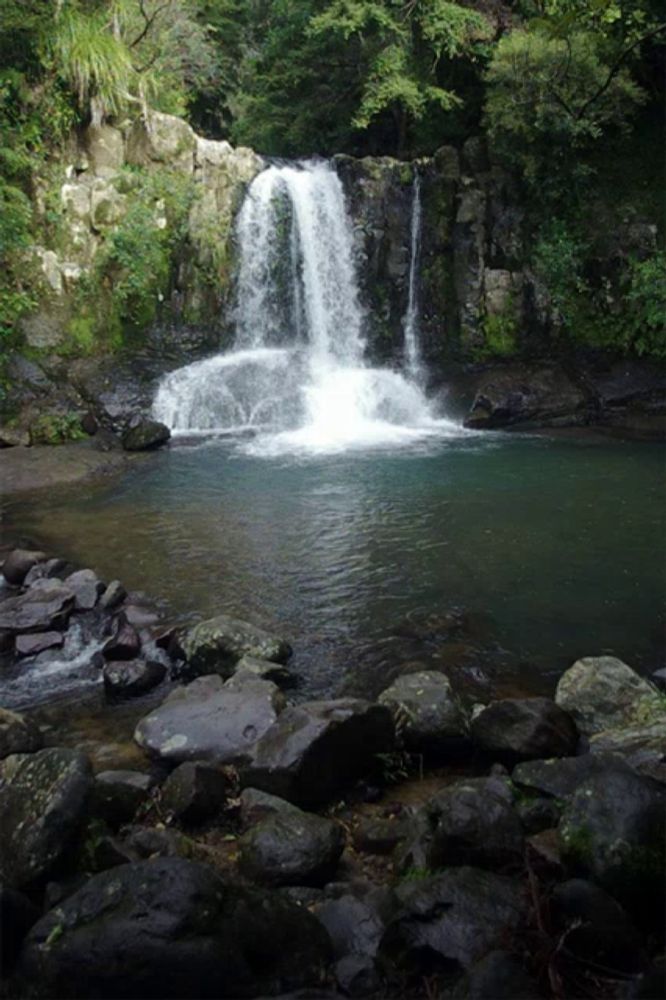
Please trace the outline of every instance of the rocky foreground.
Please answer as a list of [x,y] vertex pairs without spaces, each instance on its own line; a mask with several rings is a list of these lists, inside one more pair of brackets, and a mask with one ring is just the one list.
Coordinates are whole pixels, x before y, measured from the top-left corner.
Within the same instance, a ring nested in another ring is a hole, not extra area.
[[45,745],[44,735],[28,715],[0,709],[0,855],[3,997],[445,997],[483,1000],[592,997],[655,998],[664,994],[664,847],[666,840],[666,698],[658,688],[663,672],[651,684],[613,656],[580,658],[561,678],[554,699],[523,696],[473,704],[444,673],[422,670],[397,676],[375,701],[352,697],[290,704],[288,693],[298,681],[287,665],[292,650],[283,638],[224,615],[179,632],[146,627],[118,580],[105,585],[90,569],[74,571],[42,552],[15,550],[4,560],[0,608],[0,646],[5,671],[44,657],[61,655],[74,628],[92,639],[90,670],[112,704],[164,686],[164,699],[138,721],[133,738],[146,756],[143,769],[99,771],[81,750]]

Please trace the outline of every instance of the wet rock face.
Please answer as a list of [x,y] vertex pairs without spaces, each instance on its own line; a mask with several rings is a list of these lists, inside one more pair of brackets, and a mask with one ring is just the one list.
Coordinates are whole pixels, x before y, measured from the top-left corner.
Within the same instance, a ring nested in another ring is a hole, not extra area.
[[565,858],[578,872],[591,878],[634,912],[645,917],[663,907],[663,863],[666,838],[666,792],[662,786],[630,771],[611,766],[606,770],[583,781],[565,805],[559,827]]
[[0,828],[4,832],[0,844],[0,876],[6,884],[16,887],[26,886],[52,871],[71,846],[71,841],[81,827],[92,782],[91,768],[87,756],[77,751],[56,748],[43,750],[29,755],[17,755],[7,758],[0,769],[2,792],[0,799]]
[[250,763],[243,769],[242,778],[244,786],[252,786],[301,805],[312,806],[324,803],[370,768],[375,754],[390,751],[394,743],[394,726],[391,714],[387,708],[357,699],[340,699],[306,703],[286,709],[278,721],[255,746]]
[[300,811],[283,811],[264,820],[244,834],[239,841],[239,861],[241,873],[252,880],[269,885],[322,885],[333,877],[337,863],[343,851],[345,840],[343,828],[334,821]]
[[462,864],[501,868],[521,862],[523,851],[523,835],[520,820],[513,804],[513,798],[507,781],[492,777],[458,782],[438,793],[428,804],[427,809],[435,824],[428,850],[428,867],[434,869]]
[[399,732],[406,748],[415,752],[429,752],[436,754],[461,744],[467,737],[466,721],[461,708],[453,693],[450,681],[444,674],[430,671],[402,675],[387,689],[380,694],[378,701],[392,710],[397,722]]
[[509,426],[515,424],[538,426],[554,426],[586,423],[590,415],[587,394],[556,365],[535,366],[511,364],[492,370],[480,380],[470,412],[465,421],[465,427],[482,429]]
[[201,762],[185,762],[177,767],[169,776],[160,789],[161,805],[163,809],[184,823],[200,823],[212,817],[223,807],[230,791],[230,780],[225,771],[216,766]]
[[528,912],[520,883],[506,877],[468,867],[450,868],[445,874],[403,883],[396,891],[399,909],[394,919],[388,924],[380,945],[380,958],[388,969],[408,973],[422,973],[423,968],[455,975],[469,968],[492,949],[505,946],[518,931]]
[[221,763],[239,763],[248,759],[253,746],[276,721],[283,704],[283,697],[275,685],[265,681],[253,681],[236,690],[227,689],[219,676],[201,677],[185,687],[174,690],[160,706],[140,721],[135,730],[135,741],[152,756],[174,763],[190,760],[206,760]]
[[249,623],[224,615],[198,623],[182,637],[182,647],[189,669],[195,674],[217,673],[226,678],[233,674],[235,665],[245,657],[284,664],[291,654],[291,648],[285,640]]
[[492,703],[473,718],[470,727],[473,740],[487,752],[523,759],[572,755],[575,751],[578,739],[578,732],[570,715],[548,698],[503,699]]
[[126,770],[110,770],[99,773],[95,776],[91,807],[93,814],[101,818],[112,827],[117,827],[132,820],[140,807],[147,801],[150,790],[156,782],[150,775],[138,771]]
[[182,859],[172,858],[122,865],[96,876],[33,927],[22,953],[21,971],[29,983],[38,983],[50,994],[80,998],[179,998],[187,996],[236,998],[272,995],[309,985],[316,985],[331,951],[326,932],[307,911],[278,896],[227,884],[209,867]]

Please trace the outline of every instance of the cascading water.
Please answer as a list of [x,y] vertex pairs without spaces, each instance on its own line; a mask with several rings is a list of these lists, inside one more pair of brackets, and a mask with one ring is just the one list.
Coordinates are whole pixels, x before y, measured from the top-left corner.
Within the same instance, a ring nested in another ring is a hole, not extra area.
[[407,372],[413,382],[419,384],[422,378],[422,365],[418,335],[418,270],[420,262],[421,216],[420,178],[418,173],[415,169],[413,185],[411,224],[410,229],[410,262],[408,284],[408,299],[407,310],[403,319],[405,361]]
[[406,373],[370,367],[364,363],[363,317],[354,266],[352,226],[346,211],[341,181],[326,162],[309,161],[304,164],[268,167],[252,182],[236,222],[240,257],[235,318],[236,332],[234,350],[168,374],[159,387],[153,413],[176,433],[238,433],[250,429],[258,434],[245,448],[261,455],[293,450],[334,451],[357,446],[388,445],[432,434],[460,431],[451,421],[435,419],[419,385],[421,368],[417,336],[417,277],[421,195],[415,183],[411,231],[411,258],[408,305],[405,322]]

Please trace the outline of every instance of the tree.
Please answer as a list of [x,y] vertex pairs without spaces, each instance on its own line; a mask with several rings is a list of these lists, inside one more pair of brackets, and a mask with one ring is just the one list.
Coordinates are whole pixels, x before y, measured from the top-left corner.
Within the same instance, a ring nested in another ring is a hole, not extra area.
[[609,66],[600,53],[598,40],[587,32],[571,32],[565,37],[533,27],[514,31],[502,38],[496,48],[486,75],[487,87],[485,118],[489,138],[495,150],[506,162],[523,171],[526,179],[543,193],[559,191],[559,185],[572,183],[589,169],[584,157],[605,132],[627,128],[632,111],[643,99],[643,94],[625,68],[619,68],[611,75]]

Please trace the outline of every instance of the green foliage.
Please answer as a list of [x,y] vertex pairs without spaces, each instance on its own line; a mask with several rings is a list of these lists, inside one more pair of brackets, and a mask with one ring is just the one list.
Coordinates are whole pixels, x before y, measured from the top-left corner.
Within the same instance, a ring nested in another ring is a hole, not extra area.
[[30,426],[30,435],[32,444],[56,445],[83,439],[87,436],[82,428],[78,415],[71,413],[61,414],[47,413],[39,416]]
[[640,355],[649,355],[659,358],[666,358],[666,253],[660,252],[645,260],[631,260],[629,270],[629,286],[626,297],[625,332],[625,343]]
[[630,113],[643,99],[643,94],[624,68],[609,79],[610,68],[600,52],[597,40],[590,34],[576,32],[565,38],[555,37],[540,30],[519,29],[505,36],[498,43],[486,75],[487,89],[485,120],[490,140],[497,154],[510,166],[519,169],[539,193],[558,196],[587,175],[589,167],[584,157],[607,131],[627,129]]
[[619,273],[613,286],[606,275],[595,279],[593,249],[589,242],[560,220],[555,220],[546,228],[535,249],[533,259],[535,270],[547,289],[564,332],[574,341],[623,353],[631,352],[662,359],[666,357],[666,253],[660,252],[643,259],[629,259]]
[[484,316],[480,325],[483,336],[483,344],[474,350],[474,359],[480,361],[495,357],[505,357],[514,354],[517,348],[517,341],[518,323],[515,305],[510,298],[501,312],[495,313],[489,313]]

